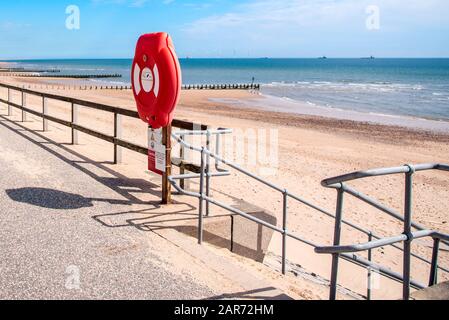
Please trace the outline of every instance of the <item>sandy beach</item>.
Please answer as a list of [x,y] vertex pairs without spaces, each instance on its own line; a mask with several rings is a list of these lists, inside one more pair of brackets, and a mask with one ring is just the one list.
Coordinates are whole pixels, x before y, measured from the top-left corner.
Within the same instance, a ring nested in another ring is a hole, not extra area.
[[[226,101],[261,99],[254,91],[183,91],[175,117],[216,127],[234,129],[234,139],[245,136],[245,157],[241,160],[244,167],[257,174],[263,174],[265,168],[274,169],[266,179],[332,212],[335,210],[336,192],[322,187],[320,183],[323,179],[354,171],[374,168],[433,162],[449,163],[449,134],[389,125],[381,125],[364,122],[283,112],[268,111],[246,105],[240,106]],[[441,172],[424,172],[416,175],[415,184],[414,221],[436,230],[449,233],[449,218],[447,214],[448,174]],[[213,179],[213,196],[221,200],[231,202],[235,199],[243,199],[274,214],[280,222],[282,215],[281,196],[241,175],[233,173],[230,177]],[[289,230],[321,245],[331,245],[334,221],[292,201],[289,205]],[[40,89],[39,86],[47,82],[39,79],[15,79],[1,76],[0,83],[30,86],[36,90],[50,92],[134,110],[134,101],[131,90],[94,90]],[[401,224],[390,217],[354,199],[348,198],[345,207],[344,218],[383,236],[401,235]],[[399,212],[403,212],[403,175],[362,180],[351,184],[359,190],[379,200]],[[248,132],[256,132],[260,129],[276,130],[279,142],[277,167],[270,164],[249,161],[249,155],[257,153],[257,147],[248,142]],[[318,256],[308,247],[292,242],[288,248],[289,260],[321,275],[328,276],[330,270],[329,257]],[[80,123],[108,133],[111,129],[111,118],[98,112],[82,109],[80,113]],[[343,263],[341,278],[345,285],[356,291],[362,291],[366,280],[366,272]],[[373,252],[373,260],[386,265],[395,271],[401,272],[402,262],[401,253],[388,247]],[[146,126],[133,119],[124,119],[124,138],[146,146]],[[400,286],[387,280],[381,280],[386,284],[373,294],[375,298],[400,298]],[[413,259],[413,276],[426,284],[429,266]],[[366,237],[345,227],[343,233],[343,243],[366,242]],[[50,102],[50,114],[69,118],[69,109],[67,104]],[[422,240],[413,245],[413,251],[431,257],[431,240]],[[145,168],[145,158],[134,155],[125,158],[126,165]],[[270,245],[270,251],[277,256],[280,252],[280,237],[275,236]],[[28,106],[39,111],[40,99],[31,96],[27,101]],[[449,267],[449,252],[444,250],[440,259],[445,267]],[[94,152],[86,143],[82,146],[90,153]],[[441,278],[449,281],[449,275],[441,273]],[[5,98],[5,90],[0,88],[0,96]],[[17,94],[12,101],[21,101]]]

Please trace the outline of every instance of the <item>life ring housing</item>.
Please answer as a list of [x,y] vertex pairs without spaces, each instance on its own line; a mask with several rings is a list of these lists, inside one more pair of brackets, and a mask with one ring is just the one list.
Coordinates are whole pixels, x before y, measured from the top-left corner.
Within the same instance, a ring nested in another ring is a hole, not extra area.
[[175,51],[173,43],[170,37],[167,33],[154,33],[143,35],[139,38],[133,63],[131,76],[132,82],[133,92],[136,102],[140,118],[154,129],[158,129],[170,125],[173,119],[175,107],[179,99],[182,81],[180,64]]

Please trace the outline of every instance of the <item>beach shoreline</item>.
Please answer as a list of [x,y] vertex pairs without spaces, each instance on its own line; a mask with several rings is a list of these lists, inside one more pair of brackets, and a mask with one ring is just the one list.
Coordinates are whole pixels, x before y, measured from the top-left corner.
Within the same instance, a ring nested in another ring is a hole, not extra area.
[[[445,77],[438,81],[428,76],[414,76],[418,74],[433,74],[433,69],[427,69],[436,63],[432,60],[382,59],[374,61],[362,61],[357,59],[328,61],[330,65],[321,61],[296,59],[285,61],[276,59],[264,61],[256,60],[223,59],[219,61],[181,60],[183,68],[183,79],[185,84],[246,82],[252,79],[261,85],[259,96],[248,99],[233,99],[225,97],[214,102],[230,106],[296,114],[395,126],[449,133],[449,97]],[[133,61],[129,59],[69,60],[27,61],[18,62],[18,66],[43,69],[54,68],[60,69],[62,74],[77,74],[99,70],[110,73],[120,73],[122,77],[119,82],[113,79],[87,80],[53,78],[37,79],[38,82],[50,85],[97,86],[115,85],[122,86],[130,83],[129,67]],[[437,65],[444,71],[449,59],[440,61]],[[36,79],[19,78],[20,82],[34,84]],[[403,72],[399,74],[391,71],[391,64]],[[333,72],[331,66],[337,67],[338,73]]]
[[[391,142],[397,141],[422,139],[446,142],[449,141],[449,121],[411,117],[407,116],[381,115],[316,106],[308,106],[306,102],[296,101],[290,103],[295,107],[279,107],[271,101],[284,99],[268,96],[257,91],[233,90],[186,90],[181,93],[180,108],[193,109],[207,113],[211,112],[232,118],[251,119],[257,118],[261,121],[281,125],[286,125],[325,131],[330,128],[341,133],[356,134],[373,138],[387,139]],[[47,78],[22,78],[3,76],[0,82],[21,86],[25,85],[34,90],[52,91],[56,89],[59,93],[73,94],[72,90],[66,90],[64,86],[83,87],[90,88],[96,85],[85,85],[86,82],[67,79]],[[101,90],[90,90],[101,95]],[[4,62],[4,67],[11,66]],[[95,95],[90,95],[94,99]]]
[[211,99],[211,101],[224,105],[236,107],[240,109],[254,109],[271,112],[275,114],[285,113],[291,116],[300,116],[309,119],[331,119],[341,121],[349,121],[368,124],[386,126],[399,127],[411,129],[414,131],[425,131],[445,134],[449,134],[449,121],[445,119],[422,118],[404,115],[383,114],[372,112],[362,112],[354,110],[325,107],[317,105],[312,105],[306,101],[301,101],[281,98],[263,94],[256,98],[242,99]]

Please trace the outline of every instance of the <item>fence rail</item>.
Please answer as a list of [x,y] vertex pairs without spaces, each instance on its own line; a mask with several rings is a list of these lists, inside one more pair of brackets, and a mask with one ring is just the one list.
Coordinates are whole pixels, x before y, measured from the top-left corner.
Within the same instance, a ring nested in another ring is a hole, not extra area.
[[[43,119],[43,132],[48,131],[48,121],[56,123],[71,128],[72,144],[77,144],[77,132],[82,132],[113,144],[114,148],[114,163],[118,163],[121,157],[118,146],[144,155],[148,155],[148,147],[143,146],[126,141],[120,138],[120,134],[121,116],[139,119],[138,112],[121,108],[89,101],[53,94],[41,92],[15,86],[0,83],[0,88],[5,88],[9,91],[7,93],[8,99],[4,99],[0,98],[0,102],[8,105],[8,116],[12,115],[12,107],[22,110],[22,121],[27,113],[34,115]],[[78,106],[108,112],[114,115],[114,135],[110,135],[96,131],[90,128],[77,124],[77,112]],[[48,114],[48,107],[47,100],[53,100],[70,103],[71,109],[71,120],[69,121],[52,116]],[[174,119],[172,126],[184,130],[207,130],[208,126],[186,121]],[[26,95],[32,95],[42,98],[42,112],[36,111],[25,106],[25,101]],[[15,103],[11,101],[11,91],[17,91],[22,95],[21,104]],[[191,170],[199,170],[195,166],[191,165]],[[181,166],[183,163],[174,163],[174,165]]]
[[[201,157],[200,175],[175,175],[168,177],[172,185],[181,194],[199,199],[198,216],[198,243],[201,244],[203,240],[204,203],[211,204],[247,219],[281,234],[282,238],[282,273],[286,275],[287,250],[287,238],[293,239],[312,247],[318,252],[322,250],[328,250],[304,237],[291,233],[288,228],[288,202],[294,200],[339,222],[335,229],[340,238],[341,224],[346,225],[368,236],[369,241],[376,239],[377,243],[386,242],[382,238],[368,230],[342,218],[343,201],[340,196],[335,215],[288,191],[264,179],[257,176],[204,147],[197,147],[186,143],[179,135],[173,134],[174,138],[185,148],[199,152]],[[268,223],[238,209],[217,200],[210,196],[208,179],[215,174],[210,169],[211,158],[217,162],[233,169],[261,183],[279,193],[283,198],[282,221],[282,227]],[[415,281],[407,273],[402,275],[372,261],[371,248],[367,259],[354,254],[357,250],[340,253],[339,257],[351,263],[367,269],[368,284],[366,299],[371,300],[371,287],[370,283],[372,273],[377,273],[401,284],[408,283],[408,288],[422,289],[426,286]],[[436,274],[438,269],[448,273],[448,269],[438,266],[434,258],[438,256],[438,249],[435,245],[432,261],[426,259],[394,245],[395,242],[391,242],[394,248],[403,251],[409,256],[413,256],[430,265],[435,276],[432,283],[436,282]],[[186,179],[200,179],[199,192],[186,191],[178,182]],[[331,298],[336,299],[337,282],[333,275],[331,279]],[[449,235],[444,235],[432,232],[434,236],[446,240]],[[438,165],[438,168],[448,168],[448,165]],[[210,136],[210,132],[206,131],[202,134]],[[208,207],[206,207],[206,217],[208,213]]]
[[[339,258],[343,254],[366,251],[370,252],[375,248],[402,243],[404,244],[403,255],[403,299],[407,301],[410,297],[411,277],[411,257],[415,256],[411,253],[411,245],[414,240],[421,238],[428,237],[432,238],[434,242],[429,280],[429,286],[437,285],[437,278],[438,270],[448,271],[438,266],[439,247],[441,242],[449,245],[449,235],[432,230],[428,230],[423,226],[413,222],[412,216],[413,182],[413,175],[417,172],[431,170],[449,171],[449,164],[431,164],[407,165],[399,167],[377,169],[365,171],[360,171],[329,179],[323,180],[322,185],[326,187],[337,189],[338,194],[337,201],[337,218],[335,222],[334,241],[334,245],[329,247],[319,247],[314,250],[319,254],[332,254],[332,261],[330,299],[336,299],[339,263]],[[340,246],[341,234],[341,227],[343,216],[343,206],[344,196],[346,193],[360,200],[404,223],[403,234],[395,237],[386,237],[374,240],[370,239],[368,243]],[[392,175],[405,174],[405,199],[404,212],[403,216],[373,199],[353,189],[344,183],[365,178]],[[412,228],[419,230],[414,232]]]

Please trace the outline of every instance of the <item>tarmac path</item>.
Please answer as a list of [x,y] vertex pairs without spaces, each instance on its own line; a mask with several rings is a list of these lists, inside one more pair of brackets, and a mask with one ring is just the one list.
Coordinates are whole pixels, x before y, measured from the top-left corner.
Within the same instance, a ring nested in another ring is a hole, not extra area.
[[131,207],[132,198],[124,196],[109,186],[122,184],[121,178],[111,177],[105,182],[84,173],[77,165],[52,152],[57,146],[14,123],[0,115],[0,299],[194,299],[207,298],[222,293],[215,291],[193,276],[176,270],[163,256],[179,256],[183,258],[185,265],[195,265],[195,258],[187,255],[155,233],[140,231],[136,228],[111,228],[96,221],[95,217],[104,214],[127,212]]

